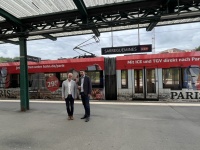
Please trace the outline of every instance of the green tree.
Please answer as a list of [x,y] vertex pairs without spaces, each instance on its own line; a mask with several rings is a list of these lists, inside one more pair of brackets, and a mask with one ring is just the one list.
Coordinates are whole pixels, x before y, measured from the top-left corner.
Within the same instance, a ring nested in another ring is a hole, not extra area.
[[19,57],[12,58],[6,57],[0,57],[0,63],[5,62],[12,62],[20,59],[19,58]]
[[200,51],[200,46],[196,48],[196,51]]
[[20,57],[15,57],[14,56],[13,61],[19,61],[20,59]]

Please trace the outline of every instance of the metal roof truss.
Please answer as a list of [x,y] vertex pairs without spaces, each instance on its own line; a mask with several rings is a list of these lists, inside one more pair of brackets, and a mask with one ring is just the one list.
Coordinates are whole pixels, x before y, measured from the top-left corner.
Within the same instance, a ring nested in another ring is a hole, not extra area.
[[0,40],[6,42],[12,42],[17,41],[17,38],[21,36],[26,36],[28,40],[45,38],[56,40],[56,37],[75,35],[93,33],[97,36],[99,36],[101,32],[105,32],[110,31],[111,26],[113,31],[119,30],[130,29],[141,27],[145,27],[147,31],[151,30],[156,26],[194,22],[200,22],[200,0],[155,0],[151,1],[145,0],[138,0],[108,5],[99,6],[99,7],[86,8],[85,4],[83,0],[73,0],[78,10],[73,10],[69,11],[50,14],[46,14],[41,16],[33,16],[25,18],[17,18],[0,8],[0,15],[6,18],[6,21],[0,22]]

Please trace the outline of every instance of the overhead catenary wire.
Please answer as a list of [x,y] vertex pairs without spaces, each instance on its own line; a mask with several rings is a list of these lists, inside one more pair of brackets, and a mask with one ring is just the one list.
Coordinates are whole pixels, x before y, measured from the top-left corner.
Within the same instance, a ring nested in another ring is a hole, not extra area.
[[[95,36],[91,36],[93,37],[81,43],[73,48],[73,50],[80,54],[77,50],[80,50],[84,52],[88,53],[93,57],[95,57],[95,54],[92,53],[83,49],[82,48],[82,47],[93,44],[93,43],[97,43],[101,40],[99,38],[94,35]],[[83,44],[89,41],[89,40],[93,39],[95,40],[95,42],[91,42],[87,44]]]
[[[94,43],[98,43],[100,41],[98,37],[94,36],[91,36],[93,37],[89,39],[76,46],[75,48],[79,47],[83,47]],[[81,45],[87,42],[92,39],[94,38],[95,40],[95,42],[87,43],[89,44]]]

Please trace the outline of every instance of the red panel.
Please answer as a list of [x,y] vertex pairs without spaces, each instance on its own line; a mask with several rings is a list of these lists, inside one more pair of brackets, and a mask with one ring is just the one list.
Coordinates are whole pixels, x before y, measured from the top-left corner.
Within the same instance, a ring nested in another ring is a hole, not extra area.
[[[42,61],[38,63],[36,62],[28,62],[28,72],[30,73],[49,72],[66,72],[71,69],[80,70],[87,70],[87,68],[88,66],[97,65],[99,70],[103,70],[104,68],[104,58],[102,57],[97,57],[95,58],[82,58],[72,59],[54,60]],[[0,68],[5,67],[7,68],[9,74],[10,73],[19,73],[20,71],[20,66],[19,68],[20,63],[18,62],[13,62],[9,63],[2,63],[0,64]]]
[[117,70],[126,69],[137,69],[145,67],[148,68],[161,68],[180,67],[187,67],[191,65],[196,65],[200,66],[200,52],[196,52],[198,51],[194,52],[190,52],[176,53],[158,54],[146,54],[138,55],[124,56],[120,56],[116,57],[117,63],[116,61],[116,66]]

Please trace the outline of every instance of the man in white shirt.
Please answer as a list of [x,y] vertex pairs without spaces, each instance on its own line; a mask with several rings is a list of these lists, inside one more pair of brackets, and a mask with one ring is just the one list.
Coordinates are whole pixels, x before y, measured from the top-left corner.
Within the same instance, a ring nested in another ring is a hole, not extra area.
[[65,100],[66,104],[66,107],[68,115],[68,120],[73,120],[74,118],[73,119],[74,105],[74,97],[75,99],[77,92],[77,88],[76,83],[73,79],[72,81],[73,74],[71,73],[68,74],[68,79],[64,81],[63,80],[62,87],[62,99]]

